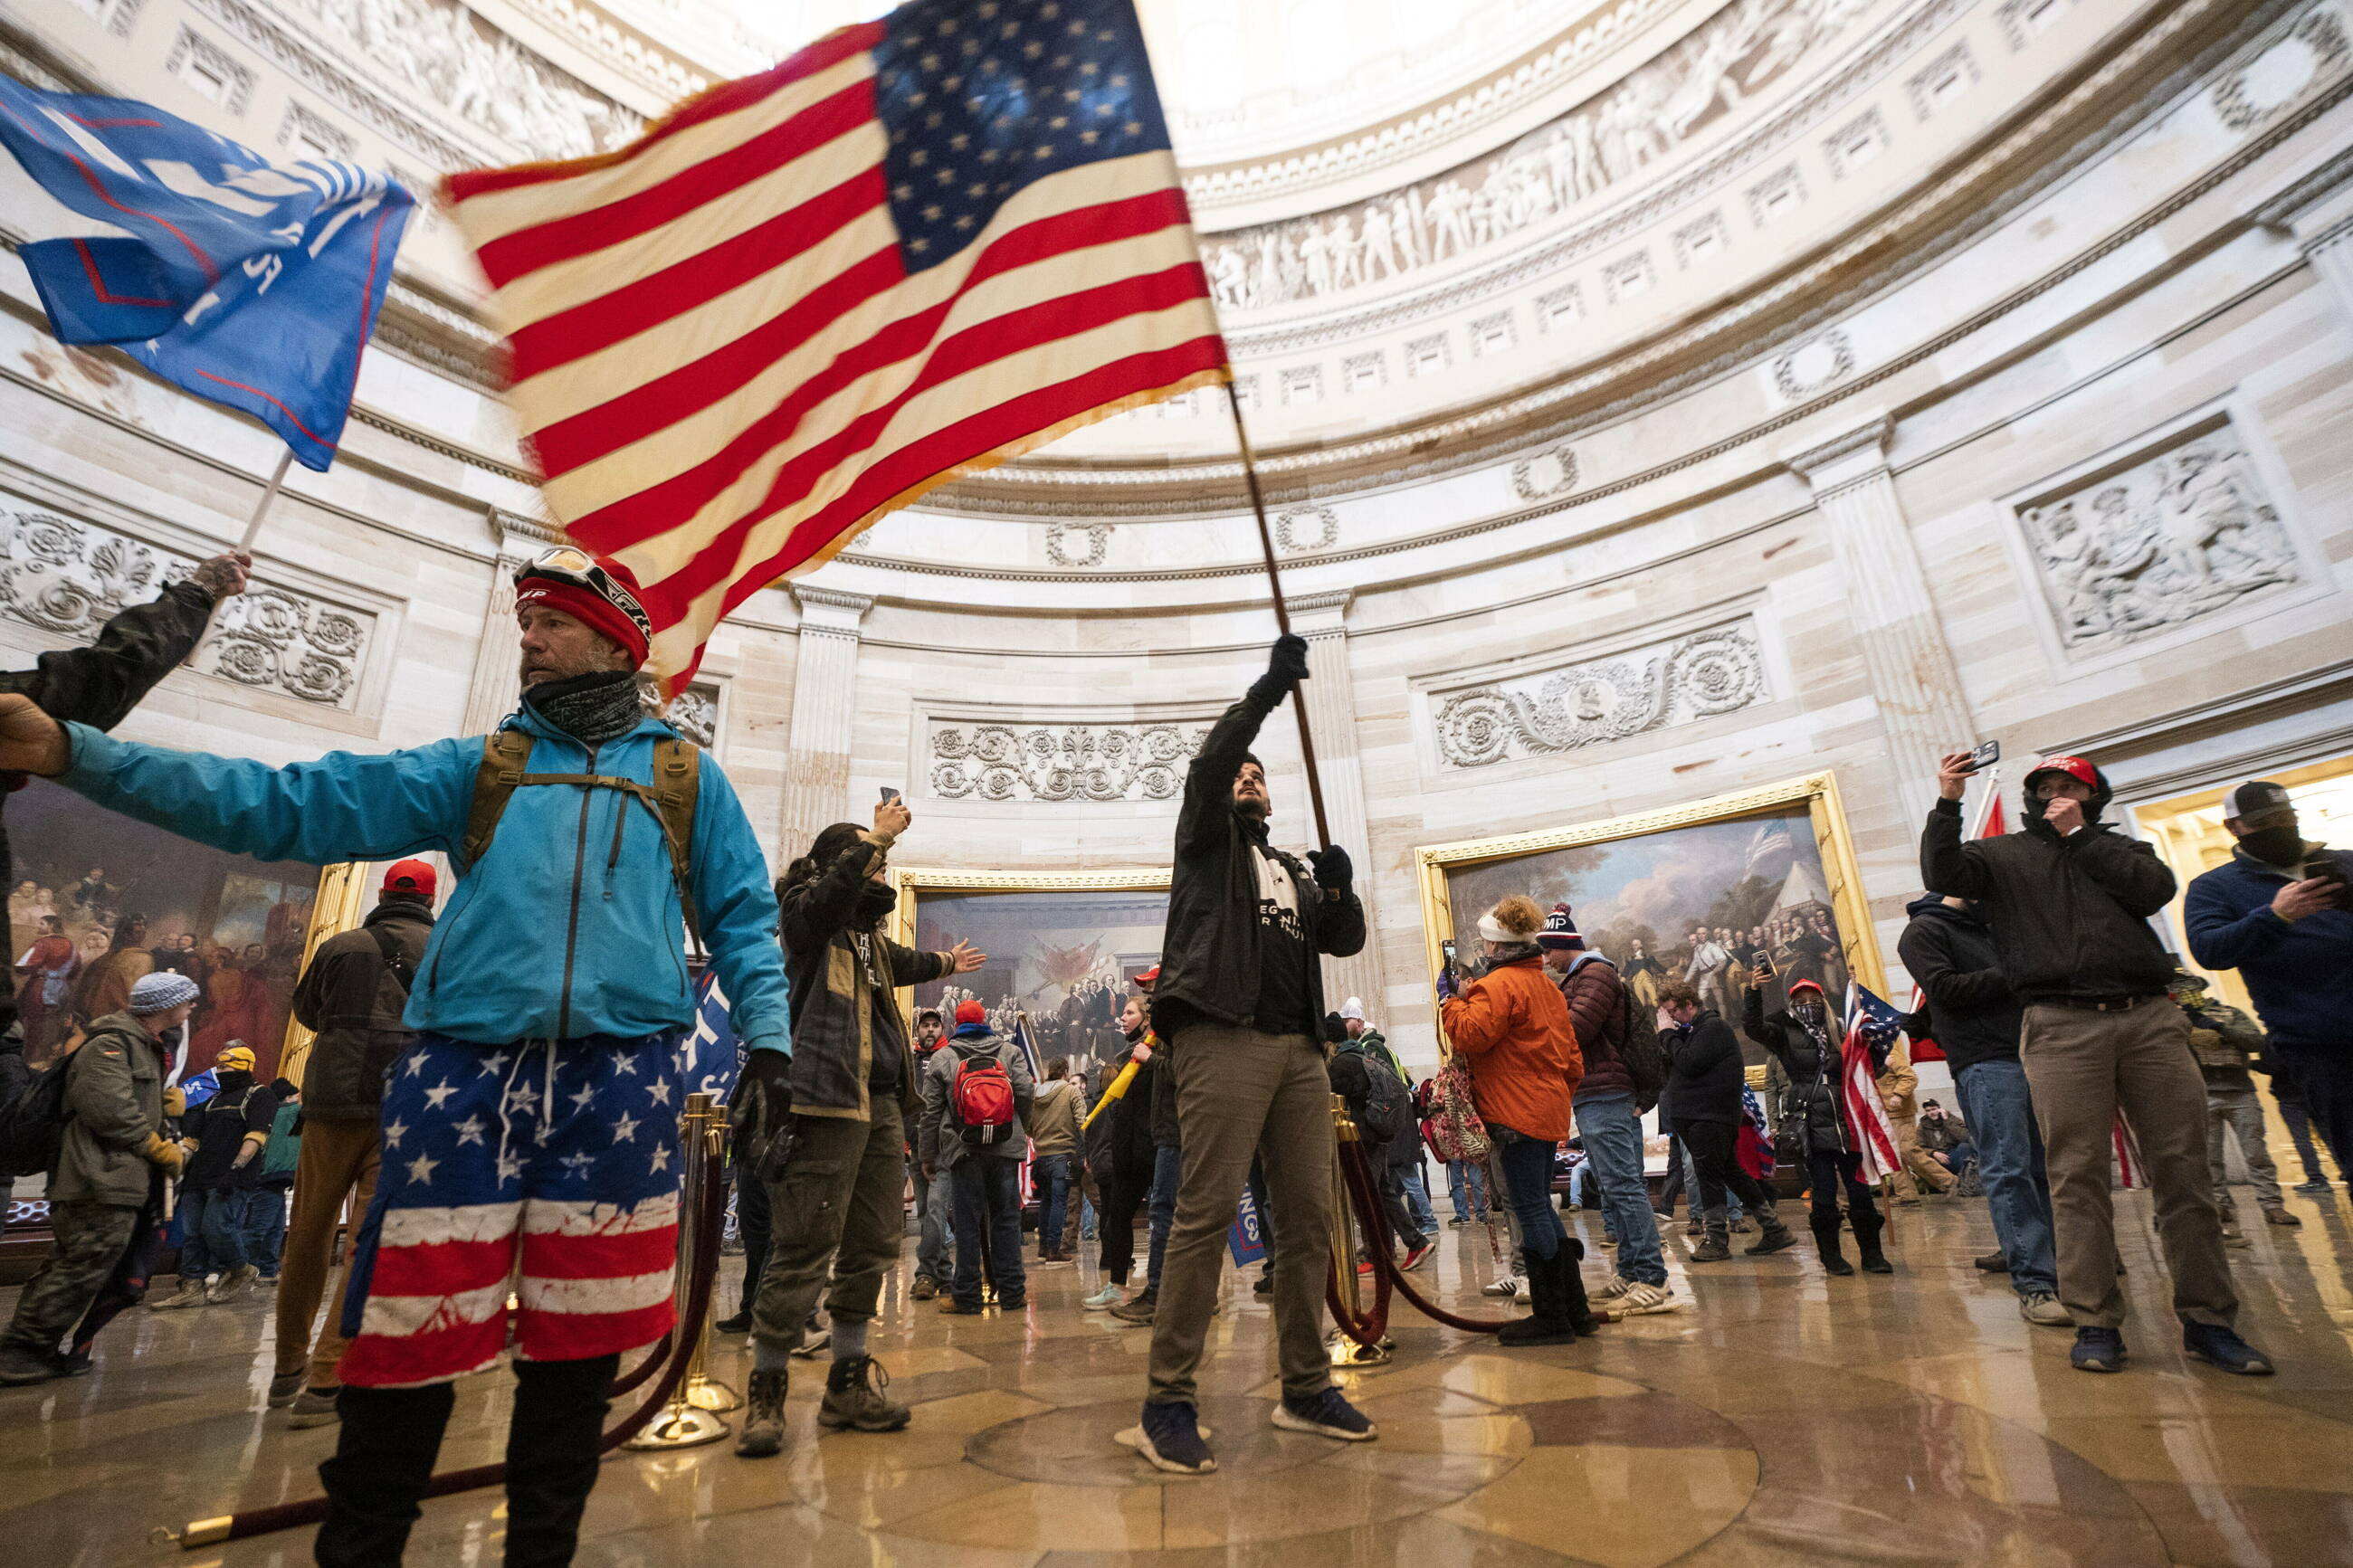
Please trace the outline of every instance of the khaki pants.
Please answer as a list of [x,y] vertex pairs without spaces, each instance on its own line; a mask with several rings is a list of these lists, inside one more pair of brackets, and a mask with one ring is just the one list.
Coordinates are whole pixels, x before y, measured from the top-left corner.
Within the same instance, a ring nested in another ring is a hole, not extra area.
[[1284,1396],[1311,1398],[1332,1384],[1323,1334],[1324,1289],[1330,1265],[1330,1203],[1335,1151],[1329,1080],[1323,1053],[1309,1037],[1200,1025],[1187,1029],[1167,1049],[1175,1072],[1183,1161],[1176,1213],[1166,1247],[1151,1345],[1148,1400],[1153,1403],[1195,1403],[1197,1373],[1220,1281],[1225,1242],[1255,1154],[1261,1162],[1272,1228],[1273,1308]]
[[1915,1185],[1940,1194],[1949,1191],[1957,1178],[1918,1145],[1916,1118],[1908,1116],[1891,1120],[1898,1144],[1900,1168],[1889,1176],[1894,1195],[1900,1199],[1915,1196]]
[[313,1348],[313,1328],[326,1284],[330,1255],[346,1196],[352,1199],[353,1231],[374,1197],[380,1161],[381,1130],[375,1121],[321,1121],[305,1118],[292,1194],[292,1211],[285,1238],[277,1302],[276,1373],[284,1376],[308,1368],[305,1382],[311,1388],[333,1388],[341,1383],[337,1366],[347,1344],[341,1331],[349,1275],[349,1254],[339,1274],[330,1313]]
[[2021,1055],[2045,1147],[2056,1234],[2059,1296],[2079,1327],[2120,1328],[2127,1312],[2117,1278],[2111,1194],[2111,1127],[2119,1107],[2138,1142],[2155,1201],[2155,1218],[2173,1285],[2175,1312],[2185,1321],[2230,1326],[2238,1310],[2208,1164],[2206,1088],[2188,1045],[2189,1022],[2180,1009],[2159,998],[2117,1013],[2035,1004],[2025,1008]]

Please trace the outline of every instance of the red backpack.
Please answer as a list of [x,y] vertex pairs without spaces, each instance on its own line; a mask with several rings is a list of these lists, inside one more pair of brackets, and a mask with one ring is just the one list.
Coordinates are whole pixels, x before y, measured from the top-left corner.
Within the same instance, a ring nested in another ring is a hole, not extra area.
[[963,1047],[957,1047],[958,1060],[952,1084],[950,1100],[964,1142],[969,1146],[986,1148],[1008,1137],[1015,1119],[1015,1100],[1012,1081],[1002,1058],[993,1050],[985,1058],[966,1054]]

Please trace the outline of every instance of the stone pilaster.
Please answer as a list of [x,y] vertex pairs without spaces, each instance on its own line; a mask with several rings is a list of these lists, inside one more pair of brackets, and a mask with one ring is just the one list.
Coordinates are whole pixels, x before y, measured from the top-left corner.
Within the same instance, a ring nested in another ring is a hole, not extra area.
[[[1335,841],[1347,851],[1356,868],[1356,889],[1366,902],[1369,923],[1376,870],[1371,863],[1367,813],[1345,617],[1353,593],[1344,590],[1293,596],[1286,601],[1293,631],[1308,641],[1311,678],[1300,687],[1315,747],[1329,826]],[[1353,958],[1325,960],[1326,982],[1333,1008],[1351,994],[1362,998],[1377,1026],[1383,996],[1377,942],[1369,936],[1364,950]]]
[[801,611],[800,645],[797,662],[778,842],[783,858],[799,856],[825,826],[849,817],[848,786],[856,710],[857,663],[862,617],[873,601],[865,595],[796,584],[789,587]]
[[2291,236],[2334,301],[2340,326],[2353,331],[2353,150],[2339,153],[2255,210],[2256,222]]
[[499,547],[474,665],[469,685],[461,734],[485,734],[515,709],[521,696],[513,575],[557,536],[547,523],[493,509],[489,519]]
[[1849,621],[1858,641],[1885,731],[1889,757],[1908,820],[1921,820],[1936,796],[1936,760],[1946,750],[1965,745],[1976,738],[1957,669],[1934,606],[1922,564],[1884,455],[1891,423],[1883,416],[1854,430],[1784,458],[1809,483],[1839,555]]

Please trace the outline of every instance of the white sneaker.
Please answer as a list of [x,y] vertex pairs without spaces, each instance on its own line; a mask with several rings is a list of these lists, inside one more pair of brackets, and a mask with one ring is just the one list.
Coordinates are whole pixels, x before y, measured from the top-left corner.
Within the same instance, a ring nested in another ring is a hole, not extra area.
[[1614,1299],[1616,1310],[1629,1316],[1669,1312],[1678,1310],[1680,1303],[1672,1299],[1670,1288],[1638,1281],[1627,1281],[1623,1290]]
[[2019,1304],[2020,1315],[2028,1322],[2042,1326],[2073,1326],[2073,1321],[2070,1312],[2051,1292],[2036,1292],[2021,1297]]
[[1626,1294],[1630,1288],[1631,1282],[1613,1273],[1609,1278],[1590,1290],[1591,1299],[1600,1300],[1615,1300]]
[[1117,1284],[1106,1284],[1100,1291],[1084,1299],[1081,1304],[1085,1310],[1106,1310],[1124,1302],[1125,1299],[1124,1293]]
[[1482,1293],[1490,1297],[1517,1297],[1525,1293],[1526,1282],[1524,1278],[1515,1274],[1504,1276],[1483,1289]]

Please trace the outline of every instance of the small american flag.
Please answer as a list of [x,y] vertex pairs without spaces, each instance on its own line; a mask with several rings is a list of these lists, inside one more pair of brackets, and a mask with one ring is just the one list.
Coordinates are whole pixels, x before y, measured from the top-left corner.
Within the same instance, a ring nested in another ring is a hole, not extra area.
[[1132,0],[915,0],[877,21],[839,30],[769,70],[704,92],[628,149],[590,159],[452,175],[448,192],[456,220],[487,273],[513,356],[511,401],[542,468],[548,504],[580,545],[626,561],[646,591],[656,668],[675,688],[723,615],[772,580],[817,566],[873,520],[940,483],[1119,410],[1224,378],[1227,361]]
[[1902,1168],[1895,1135],[1876,1086],[1876,1079],[1884,1069],[1894,1044],[1901,1031],[1903,1014],[1858,983],[1852,987],[1849,1002],[1849,1025],[1842,1049],[1841,1096],[1850,1134],[1862,1156],[1863,1179],[1873,1183]]

